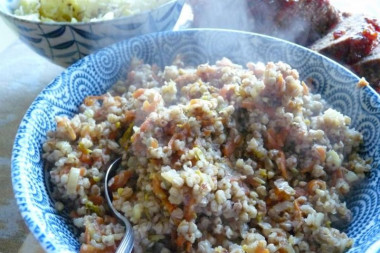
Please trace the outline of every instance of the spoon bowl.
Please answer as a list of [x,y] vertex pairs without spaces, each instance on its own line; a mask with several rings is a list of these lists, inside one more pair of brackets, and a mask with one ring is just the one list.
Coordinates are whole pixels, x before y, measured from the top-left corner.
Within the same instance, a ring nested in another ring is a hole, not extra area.
[[133,230],[131,225],[127,218],[120,213],[120,212],[116,210],[112,203],[112,192],[109,191],[108,187],[108,183],[111,178],[116,174],[116,171],[119,167],[121,162],[121,158],[118,158],[112,162],[107,169],[105,176],[104,183],[104,185],[105,197],[109,207],[113,213],[117,218],[120,221],[124,224],[126,231],[125,229],[125,234],[116,251],[116,253],[129,253],[132,251],[134,244],[134,239]]

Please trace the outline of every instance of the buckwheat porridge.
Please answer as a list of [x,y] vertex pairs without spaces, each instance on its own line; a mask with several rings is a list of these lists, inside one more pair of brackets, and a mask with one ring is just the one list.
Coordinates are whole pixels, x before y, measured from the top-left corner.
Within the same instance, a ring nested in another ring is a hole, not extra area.
[[243,67],[223,58],[213,65],[203,64],[195,68],[185,67],[179,59],[163,70],[134,59],[125,81],[119,81],[107,94],[85,98],[79,113],[72,118],[57,117],[57,130],[50,133],[44,147],[44,158],[53,165],[50,172],[56,208],[68,210],[75,224],[81,231],[81,252],[114,252],[125,230],[108,211],[103,195],[103,182],[105,166],[117,157],[123,157],[120,170],[110,183],[115,207],[131,221],[134,230],[135,242],[134,252],[244,252],[251,253],[288,252],[345,252],[354,242],[333,225],[350,222],[351,214],[342,198],[348,193],[352,184],[363,177],[370,169],[369,162],[360,157],[357,152],[362,141],[362,135],[350,127],[350,118],[329,107],[320,95],[311,93],[307,85],[299,79],[298,72],[285,63],[248,63]]

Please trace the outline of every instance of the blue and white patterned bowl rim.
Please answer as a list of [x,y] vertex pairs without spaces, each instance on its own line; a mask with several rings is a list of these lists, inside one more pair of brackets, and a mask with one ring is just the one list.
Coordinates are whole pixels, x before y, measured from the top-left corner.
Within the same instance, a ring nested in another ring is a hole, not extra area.
[[349,235],[355,239],[355,243],[349,252],[380,252],[380,170],[379,166],[380,156],[380,97],[371,87],[358,89],[356,83],[360,79],[348,70],[327,58],[303,47],[278,39],[263,35],[237,31],[213,29],[190,29],[180,31],[164,32],[144,35],[127,40],[101,50],[78,61],[51,82],[38,96],[27,111],[20,125],[15,139],[12,156],[12,180],[15,196],[21,213],[29,228],[46,251],[53,252],[76,252],[79,247],[73,226],[67,223],[67,217],[58,214],[54,208],[53,201],[49,198],[43,179],[43,162],[41,158],[41,144],[45,138],[47,130],[55,128],[53,115],[64,115],[73,116],[85,96],[104,93],[111,85],[124,76],[129,61],[134,55],[148,63],[155,63],[162,67],[170,63],[180,53],[187,64],[194,65],[207,62],[212,63],[224,56],[237,63],[243,64],[249,61],[283,61],[298,69],[302,80],[312,78],[316,93],[320,93],[333,107],[352,118],[353,126],[363,134],[365,142],[361,153],[365,156],[373,158],[373,169],[368,177],[359,185],[353,189],[348,200],[348,206],[353,212],[353,221],[345,227]]

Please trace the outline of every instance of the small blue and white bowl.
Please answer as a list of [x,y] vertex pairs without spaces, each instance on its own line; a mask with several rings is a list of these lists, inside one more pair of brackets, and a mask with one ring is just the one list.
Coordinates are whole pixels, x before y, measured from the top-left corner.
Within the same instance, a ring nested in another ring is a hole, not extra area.
[[244,64],[249,61],[257,62],[284,61],[299,71],[301,80],[313,79],[316,92],[321,94],[334,108],[351,117],[353,126],[364,135],[364,144],[361,152],[363,156],[373,159],[373,168],[369,176],[352,190],[347,200],[347,205],[353,212],[353,220],[343,228],[355,242],[349,253],[380,252],[380,97],[371,87],[356,88],[359,78],[343,67],[321,55],[299,46],[277,39],[256,34],[232,31],[202,29],[165,32],[145,35],[126,40],[108,47],[82,59],[67,69],[44,89],[31,105],[20,124],[14,144],[12,158],[12,180],[16,199],[23,217],[28,227],[47,252],[78,252],[80,244],[70,219],[55,210],[53,200],[49,197],[44,180],[44,162],[41,157],[43,143],[49,130],[55,129],[55,115],[72,117],[78,111],[78,107],[86,96],[99,95],[105,92],[118,80],[123,77],[134,56],[150,64],[154,63],[162,67],[171,63],[177,55],[181,54],[186,64],[193,66],[208,62],[213,63],[225,56],[237,63]]
[[13,14],[14,10],[18,7],[19,0],[0,0],[0,14],[6,22],[15,32],[19,34],[20,38],[36,52],[57,64],[65,67],[72,64],[79,59],[97,50],[121,40],[148,33],[172,30],[180,16],[185,0],[173,0],[154,9],[130,16],[101,21],[81,22],[76,23],[60,22],[51,23],[38,21],[33,21]]

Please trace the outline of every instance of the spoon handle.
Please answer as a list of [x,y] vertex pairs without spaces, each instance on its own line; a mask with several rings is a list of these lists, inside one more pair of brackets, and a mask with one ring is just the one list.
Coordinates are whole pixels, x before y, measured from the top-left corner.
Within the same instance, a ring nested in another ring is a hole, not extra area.
[[116,253],[131,253],[133,248],[133,239],[134,241],[133,233],[134,232],[127,228],[126,228],[127,230],[125,235],[119,245],[116,251]]
[[110,177],[110,173],[111,175],[117,169],[121,162],[121,158],[117,158],[110,164],[106,172],[104,185],[105,197],[107,201],[109,207],[113,213],[125,226],[125,234],[118,247],[116,251],[116,253],[131,253],[134,245],[134,234],[133,229],[130,223],[127,218],[116,210],[112,203],[111,197],[111,193],[109,192],[108,185],[108,181]]

